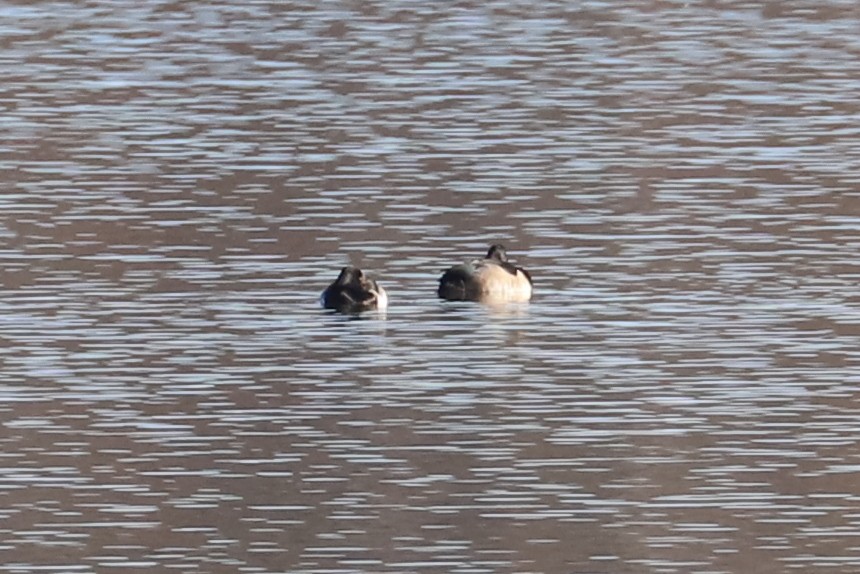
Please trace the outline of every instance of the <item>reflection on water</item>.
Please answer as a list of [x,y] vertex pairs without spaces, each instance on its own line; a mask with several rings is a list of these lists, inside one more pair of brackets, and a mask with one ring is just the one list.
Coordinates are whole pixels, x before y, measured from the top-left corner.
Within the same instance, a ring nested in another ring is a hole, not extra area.
[[[380,4],[58,3],[0,7],[4,194],[0,194],[0,361],[0,571],[85,572],[125,568],[218,572],[855,572],[858,568],[858,389],[860,206],[858,10],[848,3],[711,3],[453,4],[444,10],[400,2]],[[444,268],[480,253],[499,240],[536,279],[532,303],[498,308],[436,300],[436,281]],[[387,314],[348,317],[319,310],[317,296],[347,262],[377,276],[392,298]]]

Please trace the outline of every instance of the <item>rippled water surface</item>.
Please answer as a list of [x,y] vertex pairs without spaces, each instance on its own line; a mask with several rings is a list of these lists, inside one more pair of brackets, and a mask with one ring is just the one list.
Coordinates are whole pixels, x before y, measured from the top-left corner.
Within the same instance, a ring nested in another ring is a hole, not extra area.
[[[370,2],[37,2],[0,5],[0,169],[3,175],[0,197],[0,572],[392,572],[759,573],[860,571],[860,39],[855,2],[452,2]],[[434,284],[444,267],[482,254],[495,241],[536,278],[531,304],[490,308],[437,301]],[[348,261],[379,278],[392,297],[388,313],[347,317],[319,310],[316,297]]]

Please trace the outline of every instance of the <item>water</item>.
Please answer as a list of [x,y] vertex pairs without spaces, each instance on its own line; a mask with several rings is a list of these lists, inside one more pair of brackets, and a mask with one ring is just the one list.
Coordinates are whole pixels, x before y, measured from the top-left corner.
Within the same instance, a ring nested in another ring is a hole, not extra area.
[[[490,3],[435,6],[405,2],[287,3],[49,2],[0,7],[1,171],[0,290],[0,572],[574,572],[581,573],[856,572],[860,566],[860,425],[857,421],[860,333],[860,106],[859,9],[851,2]],[[536,278],[531,304],[492,308],[437,301],[434,284],[445,266],[483,254],[497,240]],[[348,261],[377,277],[392,297],[388,313],[349,318],[319,310],[317,296]]]

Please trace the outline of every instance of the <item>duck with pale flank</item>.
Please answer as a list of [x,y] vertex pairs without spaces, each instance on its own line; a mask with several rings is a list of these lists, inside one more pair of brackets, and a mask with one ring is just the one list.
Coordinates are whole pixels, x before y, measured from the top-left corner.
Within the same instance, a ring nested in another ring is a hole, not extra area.
[[508,261],[505,249],[501,244],[494,244],[490,248],[485,258],[453,266],[444,273],[439,282],[438,294],[440,298],[452,301],[476,301],[490,303],[527,302],[532,297],[533,285],[530,274],[522,268],[516,267]]
[[371,310],[383,310],[387,308],[388,298],[386,291],[374,280],[370,278],[360,269],[353,266],[347,266],[342,269],[337,279],[325,289],[320,298],[321,307],[334,310],[344,313],[358,313]]

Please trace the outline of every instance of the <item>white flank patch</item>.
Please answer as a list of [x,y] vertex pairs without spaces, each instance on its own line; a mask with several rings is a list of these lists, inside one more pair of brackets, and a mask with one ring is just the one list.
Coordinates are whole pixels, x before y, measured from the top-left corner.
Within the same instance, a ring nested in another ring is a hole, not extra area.
[[378,286],[377,307],[379,310],[383,310],[387,308],[388,304],[388,299],[387,292],[380,286]]

